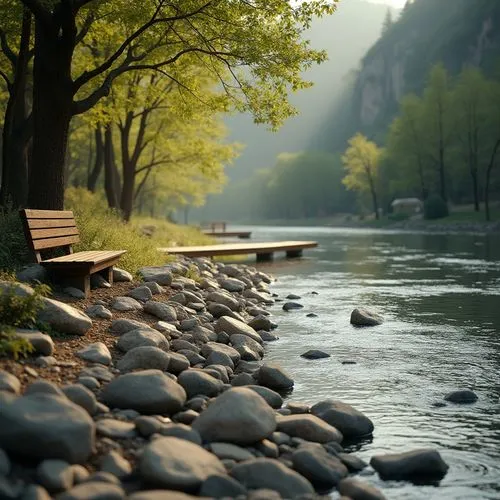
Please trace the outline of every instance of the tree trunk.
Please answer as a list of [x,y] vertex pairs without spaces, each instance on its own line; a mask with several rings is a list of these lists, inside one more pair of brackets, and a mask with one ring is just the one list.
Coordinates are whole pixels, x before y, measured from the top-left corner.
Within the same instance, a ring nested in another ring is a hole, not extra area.
[[71,73],[71,62],[76,40],[76,28],[72,11],[72,2],[63,2],[58,5],[57,17],[62,23],[49,22],[36,19],[35,24],[35,48],[33,77],[33,158],[29,182],[28,205],[32,208],[60,210],[64,208],[64,168],[69,128],[72,114],[73,88]]
[[485,190],[485,210],[486,222],[491,220],[490,214],[489,199],[489,191],[491,175],[492,170],[495,163],[497,153],[500,147],[500,139],[498,139],[493,149],[491,158],[486,171]]
[[105,185],[105,190],[109,208],[119,208],[119,193],[120,191],[118,174],[115,162],[114,150],[111,125],[108,124],[105,129],[104,140],[104,159]]
[[87,189],[94,193],[96,189],[97,182],[101,174],[104,163],[104,158],[105,154],[104,149],[104,144],[101,127],[97,126],[94,131],[95,147],[95,158],[94,165],[88,177],[87,182]]
[[19,52],[15,61],[14,78],[9,93],[9,97],[6,108],[2,138],[2,174],[0,196],[0,206],[10,205],[15,209],[26,205],[28,193],[28,146],[31,136],[31,129],[30,122],[27,117],[26,94],[26,88],[29,58],[29,47],[31,35],[31,12],[24,8]]
[[130,219],[133,209],[134,194],[135,182],[135,170],[134,166],[129,163],[123,165],[123,182],[121,194],[120,206],[122,214],[123,219],[128,222]]
[[472,185],[474,204],[474,209],[477,213],[478,212],[480,211],[479,190],[478,174],[477,169],[478,168],[471,170],[472,184]]

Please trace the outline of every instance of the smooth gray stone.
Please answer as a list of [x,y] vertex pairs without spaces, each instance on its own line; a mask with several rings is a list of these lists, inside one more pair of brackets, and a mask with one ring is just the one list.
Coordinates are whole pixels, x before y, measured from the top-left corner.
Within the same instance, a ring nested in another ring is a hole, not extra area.
[[82,463],[89,457],[94,448],[95,425],[93,421],[86,411],[71,402],[65,397],[43,393],[36,393],[22,396],[17,398],[6,392],[0,392],[0,447],[7,451],[32,458],[45,459],[52,458],[65,460],[70,463]]
[[419,449],[408,452],[395,454],[378,455],[371,458],[370,464],[379,474],[382,479],[387,480],[416,480],[420,481],[427,480],[431,481],[442,479],[446,474],[449,467],[443,460],[438,451],[431,449]]
[[325,421],[339,430],[345,438],[353,439],[369,435],[373,432],[374,426],[372,421],[365,415],[350,405],[336,400],[327,400],[318,403],[311,407],[311,413]]
[[290,469],[277,460],[266,458],[257,458],[257,459],[246,461],[236,465],[231,470],[229,474],[246,487],[250,489],[258,489],[262,488],[269,489],[279,492],[282,497],[287,498],[294,498],[303,495],[315,495],[314,489],[308,480],[296,472]]
[[203,345],[200,351],[203,356],[207,358],[210,354],[215,353],[221,353],[225,354],[229,356],[235,366],[238,364],[241,358],[240,354],[232,347],[227,345],[216,342],[209,342]]
[[285,370],[275,363],[267,363],[262,365],[257,373],[257,379],[260,385],[276,390],[287,390],[293,387],[294,383],[293,379],[285,371]]
[[101,471],[110,473],[120,479],[124,478],[131,474],[132,470],[131,464],[119,453],[117,451],[111,450],[105,455],[101,458],[100,463],[100,469]]
[[255,457],[249,451],[241,447],[234,444],[229,443],[217,442],[212,442],[210,445],[211,452],[215,454],[219,459],[231,459],[240,462],[246,460],[252,459]]
[[18,378],[10,373],[0,369],[0,391],[5,391],[10,392],[14,394],[19,394],[21,390],[21,384]]
[[121,335],[117,343],[118,349],[123,352],[127,352],[138,347],[151,346],[159,348],[163,350],[169,350],[169,344],[163,334],[151,328],[141,328],[137,329],[131,330]]
[[185,349],[183,349],[178,351],[179,354],[181,354],[186,357],[189,361],[191,366],[199,365],[201,364],[205,364],[206,361],[204,357],[197,353],[193,351]]
[[178,375],[190,367],[190,363],[186,356],[176,352],[170,351],[168,354],[169,358],[168,371],[173,374]]
[[103,366],[94,366],[90,367],[86,367],[80,372],[79,377],[92,377],[100,381],[105,382],[109,382],[114,379],[114,374],[107,368]]
[[133,311],[139,311],[143,309],[143,307],[140,302],[131,297],[116,297],[111,305],[112,309],[122,312]]
[[88,307],[85,312],[90,318],[111,319],[113,316],[112,312],[109,309],[102,305],[98,304]]
[[265,457],[270,458],[279,458],[279,448],[275,443],[268,439],[265,439],[258,443],[255,449],[259,452]]
[[153,295],[152,290],[147,286],[140,286],[136,288],[135,288],[128,293],[128,297],[129,296],[140,302],[146,302],[152,299]]
[[327,443],[333,441],[340,443],[343,438],[342,434],[334,427],[324,421],[313,415],[307,414],[296,414],[298,415],[277,416],[277,429],[287,434],[292,437],[296,437],[317,443]]
[[178,383],[185,389],[188,399],[198,395],[217,396],[222,391],[223,383],[207,373],[200,370],[190,369],[182,372],[178,377]]
[[225,475],[212,475],[205,480],[202,484],[199,492],[199,496],[211,498],[236,498],[240,496],[245,497],[247,492],[246,488],[233,478]]
[[246,387],[252,390],[258,394],[265,399],[268,404],[273,408],[278,409],[283,405],[283,399],[281,395],[269,388],[257,385],[247,385]]
[[228,442],[236,444],[252,444],[270,436],[276,429],[276,419],[273,410],[262,397],[252,390],[243,387],[239,387],[228,390],[214,400],[193,423],[192,427],[200,433],[204,441],[212,442],[217,441]]
[[232,360],[229,355],[223,352],[219,351],[213,351],[207,356],[206,361],[207,365],[219,365],[228,366],[234,369],[234,364]]
[[26,395],[38,393],[51,394],[59,396],[65,399],[65,396],[61,389],[54,383],[47,380],[40,379],[35,381],[28,385],[25,391],[24,395]]
[[39,264],[34,264],[25,267],[21,271],[17,272],[16,277],[18,281],[25,282],[31,282],[36,283],[38,282],[43,283],[47,283],[49,279],[48,272],[46,268]]
[[202,439],[199,432],[187,425],[180,423],[168,423],[163,425],[159,432],[162,436],[173,437],[189,441],[193,443],[201,446],[202,442]]
[[157,295],[161,294],[165,292],[165,289],[161,287],[158,283],[154,282],[144,282],[142,285],[149,288],[153,295]]
[[285,311],[289,311],[301,309],[304,307],[303,305],[295,302],[286,302],[282,307],[283,310]]
[[231,385],[234,387],[246,386],[255,385],[256,381],[251,374],[247,373],[238,373],[231,381]]
[[78,299],[85,299],[86,297],[85,293],[81,290],[74,287],[67,287],[63,289],[63,292],[73,298]]
[[[235,349],[242,354],[238,349],[238,347],[243,346],[247,347],[259,355],[260,359],[264,354],[264,349],[261,343],[255,341],[251,338],[245,335],[239,334],[234,334],[230,336],[230,342]],[[241,359],[244,359],[243,355]]]
[[255,317],[247,324],[253,328],[258,331],[259,330],[267,331],[268,332],[273,329],[277,328],[277,324],[271,321],[269,317],[262,315],[260,315]]
[[125,422],[118,420],[110,418],[107,418],[96,421],[96,429],[98,434],[112,439],[128,439],[136,437],[135,425],[129,422]]
[[140,474],[144,482],[166,488],[170,488],[188,492],[196,492],[204,481],[212,475],[226,475],[225,468],[218,458],[201,447],[191,442],[173,437],[162,437],[155,440],[145,447],[140,458],[139,467]]
[[93,363],[97,363],[105,365],[110,365],[112,360],[110,351],[106,345],[102,342],[98,342],[96,343],[90,344],[79,350],[76,353],[77,356],[85,360]]
[[176,339],[171,342],[171,346],[173,350],[177,351],[184,350],[190,350],[196,353],[200,353],[200,348],[191,342],[181,339]]
[[100,383],[96,378],[92,377],[84,376],[80,376],[77,381],[80,384],[86,387],[91,390],[95,390],[99,388],[100,387]]
[[132,274],[127,271],[117,267],[113,267],[113,281],[116,282],[129,282],[133,281],[133,277]]
[[19,500],[51,500],[51,496],[49,494],[46,489],[41,486],[34,484],[29,484],[24,490]]
[[0,476],[8,476],[11,470],[11,463],[8,456],[3,449],[0,448]]
[[134,493],[127,498],[127,500],[196,500],[200,497],[190,495],[179,491],[162,489],[160,490],[151,490],[138,492]]
[[169,368],[170,356],[163,350],[153,346],[142,346],[140,347],[136,347],[128,351],[123,358],[118,361],[116,367],[122,372],[129,372],[135,370],[157,369],[165,372]]
[[221,316],[215,324],[215,332],[218,333],[223,331],[231,336],[237,334],[246,335],[254,340],[259,343],[262,343],[262,339],[254,329],[245,323],[243,322],[228,316]]
[[460,404],[470,404],[475,402],[478,400],[478,396],[472,391],[468,389],[463,389],[454,391],[447,394],[444,398],[447,401]]
[[50,492],[57,492],[69,490],[73,485],[74,479],[74,475],[72,467],[68,462],[61,460],[49,459],[41,462],[38,466],[36,471],[38,480],[42,486]]
[[363,308],[355,308],[351,314],[350,323],[355,326],[375,326],[379,325],[383,323],[383,318],[379,315]]
[[173,276],[171,272],[168,268],[161,266],[147,266],[139,269],[139,273],[140,273],[144,281],[149,282],[155,282],[162,286],[170,286],[173,280]]
[[75,308],[67,304],[45,297],[44,296],[42,309],[38,313],[37,319],[43,323],[45,323],[55,330],[62,333],[83,336],[92,326],[92,321],[87,315]]
[[15,329],[15,335],[26,340],[32,344],[35,353],[40,354],[44,356],[51,356],[55,349],[54,343],[51,337],[47,335],[35,330],[21,329]]
[[70,384],[64,386],[61,388],[63,392],[69,400],[86,410],[90,415],[96,414],[97,410],[97,401],[95,395],[88,388],[81,384]]
[[153,416],[141,416],[136,418],[134,423],[139,434],[145,438],[149,438],[153,434],[160,432],[160,431],[164,425],[157,417]]
[[88,481],[90,482],[85,482],[76,486],[70,490],[58,496],[56,500],[123,500],[125,497],[125,492],[119,485],[98,481]]
[[323,351],[315,349],[311,349],[313,350],[309,350],[301,355],[301,357],[308,359],[313,359],[311,360],[327,358],[331,357],[331,355]]
[[300,448],[293,453],[292,457],[293,469],[305,477],[319,490],[328,489],[332,488],[338,484],[340,480],[348,475],[348,468],[338,459],[330,455],[321,447],[307,447]]
[[207,302],[211,302],[221,304],[233,311],[240,311],[240,305],[238,301],[232,296],[228,293],[224,291],[214,291],[207,294],[206,299]]
[[350,477],[341,480],[338,486],[338,491],[343,497],[355,500],[386,500],[386,497],[376,488],[370,484],[355,478]]
[[181,386],[159,370],[145,370],[119,376],[106,386],[101,393],[101,398],[104,403],[111,407],[116,408],[133,409],[141,413],[150,414],[166,414],[171,415],[176,413],[181,410],[186,400],[186,395],[185,390]]
[[150,329],[151,327],[146,323],[135,320],[124,318],[113,320],[110,329],[111,333],[118,335],[122,335],[127,332],[132,330],[141,329]]
[[346,466],[350,472],[359,472],[369,465],[361,459],[355,455],[348,453],[338,453],[338,457],[342,462]]
[[175,321],[178,319],[176,309],[170,305],[166,304],[162,302],[158,302],[151,300],[146,302],[144,306],[144,311],[156,317],[160,320],[165,321]]

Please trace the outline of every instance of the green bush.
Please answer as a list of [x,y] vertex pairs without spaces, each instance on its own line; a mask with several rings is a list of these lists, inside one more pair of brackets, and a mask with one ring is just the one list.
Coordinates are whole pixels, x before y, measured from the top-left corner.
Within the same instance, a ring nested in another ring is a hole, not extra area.
[[16,335],[14,329],[5,325],[0,325],[0,356],[12,356],[14,360],[18,360],[20,356],[25,357],[29,354],[34,351],[33,345],[27,340]]
[[448,216],[449,214],[447,203],[438,195],[431,195],[425,200],[424,205],[424,218],[428,220],[433,220],[443,218]]

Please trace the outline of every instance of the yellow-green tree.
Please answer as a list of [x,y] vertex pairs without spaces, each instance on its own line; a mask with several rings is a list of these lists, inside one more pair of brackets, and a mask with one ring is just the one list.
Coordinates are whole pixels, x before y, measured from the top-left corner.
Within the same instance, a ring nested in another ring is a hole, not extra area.
[[342,157],[342,162],[347,173],[342,181],[347,189],[356,191],[359,193],[369,193],[371,197],[374,211],[376,218],[379,219],[379,209],[377,191],[377,183],[379,172],[379,165],[381,156],[383,150],[377,146],[374,142],[370,141],[363,135],[358,133],[348,141],[349,146]]

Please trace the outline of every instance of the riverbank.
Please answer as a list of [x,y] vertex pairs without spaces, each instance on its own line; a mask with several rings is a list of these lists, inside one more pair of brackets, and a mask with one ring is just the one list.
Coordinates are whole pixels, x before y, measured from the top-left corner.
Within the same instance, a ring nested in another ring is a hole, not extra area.
[[[0,359],[0,497],[5,498],[50,498],[49,494],[61,499],[129,498],[133,500],[184,499],[200,496],[261,499],[284,498],[317,498],[333,488],[347,498],[385,498],[364,479],[353,477],[368,465],[352,454],[344,453],[342,445],[373,432],[371,419],[340,401],[323,401],[311,406],[283,398],[293,390],[294,380],[278,364],[263,362],[267,342],[279,342],[276,327],[266,308],[280,299],[271,295],[272,277],[251,267],[214,263],[206,259],[182,260],[165,266],[140,269],[141,281],[134,281],[131,275],[116,269],[114,287],[94,289],[89,300],[72,298],[61,293],[50,303],[46,299],[38,316],[52,336],[40,333],[30,335],[37,352],[25,360]],[[370,464],[386,479],[441,478],[448,469],[435,450],[421,450],[411,453],[373,457]],[[18,283],[3,282],[1,287],[21,296],[33,294],[30,288]]]

